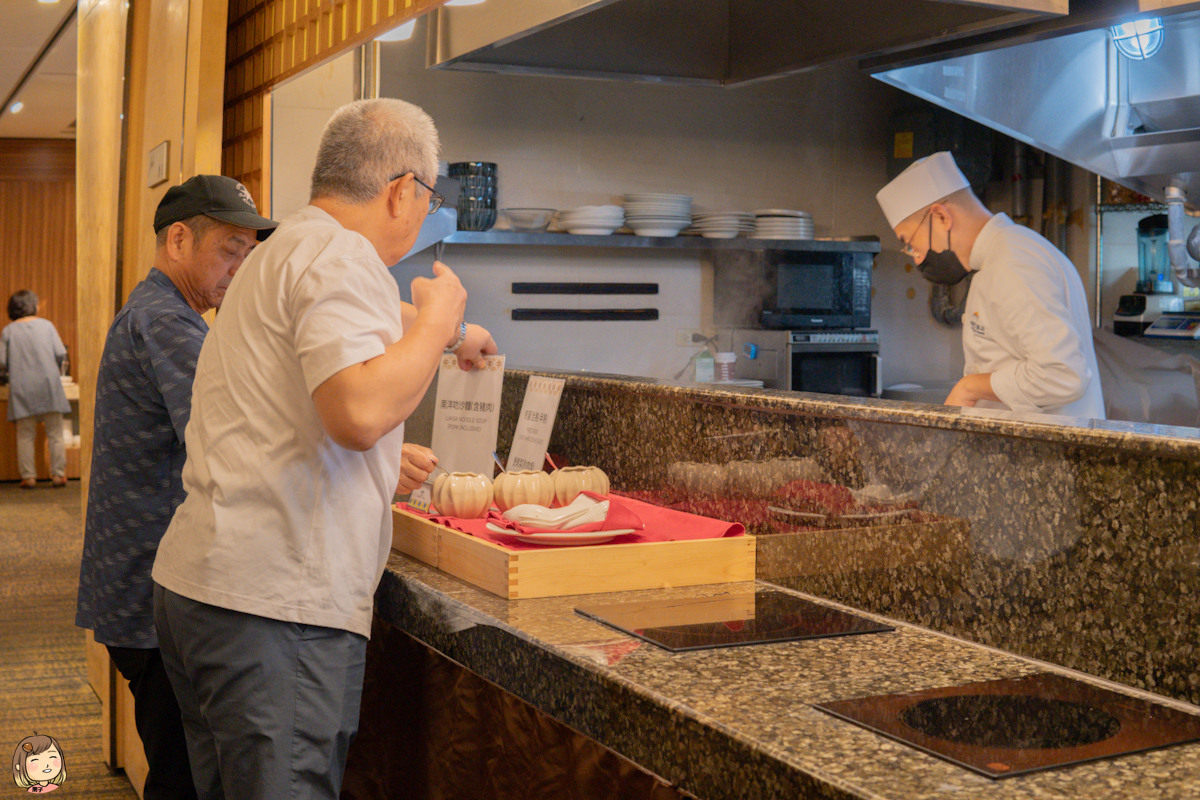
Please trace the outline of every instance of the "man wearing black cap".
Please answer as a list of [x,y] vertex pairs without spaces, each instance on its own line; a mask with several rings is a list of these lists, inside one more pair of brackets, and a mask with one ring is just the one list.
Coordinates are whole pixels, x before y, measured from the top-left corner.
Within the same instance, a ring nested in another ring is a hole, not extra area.
[[161,660],[153,618],[151,572],[157,547],[175,509],[185,497],[180,475],[185,460],[184,431],[191,411],[191,390],[197,358],[209,326],[200,315],[221,305],[226,289],[245,257],[278,224],[259,215],[248,191],[238,181],[221,176],[200,175],[168,190],[154,216],[157,245],[154,266],[137,286],[110,326],[98,372],[94,437],[76,624],[93,630],[129,684],[134,697],[135,721],[149,764],[143,798],[196,798],[179,709]]

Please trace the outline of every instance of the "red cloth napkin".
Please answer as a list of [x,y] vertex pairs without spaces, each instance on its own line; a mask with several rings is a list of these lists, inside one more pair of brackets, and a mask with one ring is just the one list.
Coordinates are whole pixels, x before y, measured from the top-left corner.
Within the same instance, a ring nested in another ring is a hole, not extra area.
[[[658,506],[614,494],[596,495],[589,492],[589,496],[610,502],[608,517],[601,525],[580,526],[570,532],[578,532],[635,528],[636,532],[617,536],[604,544],[615,544],[713,538],[744,535],[745,530],[742,524],[708,518]],[[487,530],[486,525],[489,519],[465,519],[426,514],[407,508],[411,513],[512,550],[544,549],[549,546],[523,542],[508,536]],[[514,523],[504,520],[507,525],[516,527]]]

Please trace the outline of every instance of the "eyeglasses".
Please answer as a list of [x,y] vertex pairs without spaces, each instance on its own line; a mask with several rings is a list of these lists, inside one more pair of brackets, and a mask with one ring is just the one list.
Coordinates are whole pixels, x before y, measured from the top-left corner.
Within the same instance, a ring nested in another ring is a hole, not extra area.
[[[445,200],[443,196],[418,178],[413,174],[413,180],[418,184],[427,189],[430,193],[428,213],[432,214],[438,210],[443,204]],[[408,173],[402,173],[393,176],[389,179],[389,183],[398,179]]]
[[[916,253],[913,248],[910,240],[906,242],[902,240],[902,246],[900,251],[902,254],[915,259]],[[930,206],[913,230],[914,235],[920,228],[926,217],[929,217],[932,207]],[[931,220],[929,237],[931,238],[932,234],[931,226],[933,221]]]

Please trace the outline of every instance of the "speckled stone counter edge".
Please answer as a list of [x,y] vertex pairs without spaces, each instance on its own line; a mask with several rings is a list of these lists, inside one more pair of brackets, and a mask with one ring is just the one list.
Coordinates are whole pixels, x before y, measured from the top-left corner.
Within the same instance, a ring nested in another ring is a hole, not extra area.
[[[812,710],[802,715],[783,714],[765,686],[761,696],[741,696],[736,715],[777,730],[773,743],[726,722],[731,706],[715,704],[712,716],[703,711],[712,698],[713,685],[692,687],[664,680],[662,691],[650,684],[682,664],[648,645],[649,666],[636,671],[593,663],[557,641],[556,626],[571,626],[573,597],[511,602],[496,598],[394,552],[376,596],[376,614],[500,687],[653,772],[706,800],[767,797],[893,800],[935,800],[954,790],[956,797],[1023,800],[1127,798],[1191,798],[1200,788],[1200,745],[1189,745],[995,782]],[[770,677],[754,675],[756,658],[779,658],[783,669],[803,675],[823,647],[826,666],[833,662],[838,676],[815,691],[844,697],[1022,675],[1047,667],[1029,660],[882,618],[898,626],[896,638],[836,637],[802,649],[733,648],[716,651],[732,670],[713,676],[720,686],[729,680],[729,695]],[[554,606],[538,633],[508,619],[523,602],[524,608]],[[945,654],[934,664],[920,664],[922,646]],[[616,601],[646,592],[603,595]],[[1195,712],[1194,708],[1160,698],[1155,699]]]
[[818,417],[872,421],[1102,447],[1168,456],[1200,458],[1200,429],[1116,421],[1102,421],[1060,416],[1036,415],[988,409],[957,408],[879,399],[859,398],[737,387],[721,387],[715,384],[688,384],[627,376],[518,367],[507,367],[506,376],[525,378],[534,374],[567,379],[570,388],[677,397],[729,406],[804,414]]

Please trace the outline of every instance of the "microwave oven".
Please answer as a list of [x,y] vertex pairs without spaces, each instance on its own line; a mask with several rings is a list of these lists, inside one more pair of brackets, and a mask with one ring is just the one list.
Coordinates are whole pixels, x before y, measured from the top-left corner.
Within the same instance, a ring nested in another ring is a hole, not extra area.
[[780,252],[767,265],[767,283],[774,289],[764,303],[760,321],[763,328],[780,330],[869,328],[871,313],[871,277],[873,254],[868,252]]
[[882,377],[878,331],[871,330],[831,331],[827,330],[791,331],[737,329],[732,332],[733,349],[736,354],[735,379],[762,380],[765,388],[865,397],[879,397],[882,392]]

